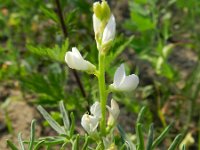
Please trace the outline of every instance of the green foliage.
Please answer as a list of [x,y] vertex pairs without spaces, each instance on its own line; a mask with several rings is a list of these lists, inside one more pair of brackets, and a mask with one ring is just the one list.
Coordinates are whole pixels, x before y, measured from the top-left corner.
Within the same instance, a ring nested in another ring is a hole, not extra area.
[[63,63],[65,59],[64,58],[66,51],[67,50],[68,50],[69,45],[69,41],[67,38],[61,46],[57,45],[54,46],[56,47],[50,48],[34,47],[35,46],[27,45],[27,49],[31,51],[31,52],[40,56],[41,57],[47,57],[53,60]]
[[[113,45],[106,58],[106,82],[110,83],[117,65],[122,62],[123,57],[127,58],[129,66],[137,66],[136,70],[132,68],[125,68],[129,72],[136,72],[141,78],[140,87],[136,93],[120,94],[113,95],[114,99],[120,102],[123,109],[130,115],[139,114],[135,125],[137,138],[135,143],[119,124],[118,129],[120,135],[116,135],[113,141],[120,146],[120,149],[133,149],[136,143],[137,149],[141,149],[150,150],[160,146],[164,139],[172,136],[169,131],[173,124],[165,125],[172,120],[176,120],[180,125],[184,124],[183,131],[183,136],[179,135],[175,138],[168,150],[176,149],[180,141],[191,127],[195,127],[195,132],[197,124],[195,119],[199,117],[199,107],[198,103],[200,86],[199,77],[200,73],[199,54],[199,28],[200,2],[197,0],[172,0],[168,1],[148,0],[129,0],[129,6],[130,14],[122,13],[126,23],[121,24],[117,21],[117,27],[121,34],[114,39]],[[66,106],[62,101],[59,104],[61,115],[56,110],[50,115],[40,106],[40,110],[51,126],[59,130],[59,135],[54,137],[48,137],[36,139],[34,137],[35,123],[32,123],[30,141],[23,141],[19,133],[18,138],[21,150],[27,144],[28,149],[39,149],[44,146],[49,149],[53,146],[58,144],[62,145],[62,149],[68,146],[73,149],[78,149],[77,147],[82,144],[82,149],[86,149],[92,145],[96,141],[87,135],[83,136],[76,133],[75,123],[76,123],[73,113],[68,118],[68,113],[65,108],[69,111],[74,111],[76,118],[80,118],[79,113],[85,111],[89,104],[99,99],[98,94],[98,87],[92,77],[88,81],[88,76],[83,74],[79,74],[81,82],[84,83],[84,88],[86,92],[86,98],[82,96],[80,90],[76,85],[72,79],[70,69],[68,73],[64,67],[65,59],[64,61],[65,54],[71,47],[77,45],[86,58],[96,65],[98,64],[98,51],[94,42],[94,35],[92,34],[91,2],[84,0],[60,0],[62,12],[67,30],[67,38],[63,35],[57,9],[54,1],[47,1],[35,0],[31,2],[31,6],[29,0],[20,0],[16,1],[8,0],[0,0],[0,82],[6,85],[5,91],[11,91],[7,89],[7,83],[17,84],[17,88],[13,89],[21,90],[25,96],[27,95],[36,98],[28,101],[49,107],[47,109],[55,108],[60,100],[64,100]],[[180,56],[187,56],[188,48],[196,54],[195,63],[184,68],[188,74],[186,78],[182,78],[182,70],[172,63],[177,57],[172,55],[181,49],[186,53],[177,54]],[[12,126],[7,113],[6,120],[8,131],[12,133]],[[145,68],[139,70],[140,66],[150,63],[150,73],[146,72]],[[9,139],[7,143],[11,149],[15,150],[19,149]],[[194,147],[200,146],[200,138],[198,138],[198,142],[194,143]],[[5,98],[4,93],[0,98],[2,102],[7,98],[8,93]],[[97,149],[101,149],[102,143],[97,143]],[[200,132],[193,134],[196,142],[197,133],[200,136]],[[148,105],[140,111],[141,105]],[[183,113],[186,120],[181,120]],[[118,10],[115,10],[114,15],[118,14]],[[182,149],[188,149],[187,144]],[[150,122],[155,121],[154,127]],[[162,130],[161,135],[156,132]],[[63,124],[60,123],[63,117]],[[136,134],[131,133],[131,137]],[[66,133],[67,137],[62,136]],[[19,86],[16,80],[20,82]]]
[[64,89],[65,81],[65,73],[63,72],[58,64],[54,64],[47,74],[47,75],[40,74],[38,73],[34,73],[31,75],[23,77],[21,80],[25,88],[30,90],[31,91],[38,93],[39,97],[38,101],[39,103],[48,104],[54,104],[58,101],[62,99],[65,99]]

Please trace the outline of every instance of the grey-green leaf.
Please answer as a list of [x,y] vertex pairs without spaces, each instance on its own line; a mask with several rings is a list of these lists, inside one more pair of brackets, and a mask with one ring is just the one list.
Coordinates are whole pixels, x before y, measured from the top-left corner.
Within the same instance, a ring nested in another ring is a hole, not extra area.
[[9,140],[7,140],[7,145],[13,150],[18,150],[18,148]]
[[172,126],[172,124],[170,124],[170,125],[166,127],[162,133],[161,133],[159,137],[157,137],[153,143],[152,148],[153,149],[161,143],[168,133],[170,129]]
[[18,140],[21,150],[25,150],[21,136],[21,133],[19,133],[18,136]]
[[35,120],[32,120],[31,127],[31,134],[30,139],[29,148],[27,149],[31,150],[33,149],[33,148],[35,137]]
[[181,142],[182,138],[182,134],[180,134],[176,136],[174,140],[170,146],[168,150],[175,150],[179,143]]
[[147,150],[151,150],[152,149],[153,139],[153,134],[154,128],[152,123],[150,126],[150,127],[149,131],[147,144],[146,149]]
[[38,106],[37,108],[46,120],[47,122],[48,120],[49,125],[59,134],[64,134],[65,132],[63,128],[52,118],[49,114],[42,106]]
[[69,119],[68,114],[65,108],[64,103],[65,102],[61,101],[59,103],[60,110],[63,120],[64,125],[67,130],[69,130],[70,126],[70,122]]

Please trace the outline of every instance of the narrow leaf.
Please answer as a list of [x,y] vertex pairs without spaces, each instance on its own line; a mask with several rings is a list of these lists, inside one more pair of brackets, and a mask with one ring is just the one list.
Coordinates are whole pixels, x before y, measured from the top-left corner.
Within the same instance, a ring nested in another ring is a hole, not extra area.
[[85,140],[82,150],[87,150],[87,148],[89,140],[89,136],[85,136]]
[[31,128],[31,134],[30,139],[29,148],[27,149],[32,150],[33,148],[35,137],[35,122],[37,121],[33,120],[32,119]]
[[182,148],[182,150],[186,150],[185,143]]
[[142,126],[139,122],[137,125],[136,131],[137,139],[137,144],[139,148],[137,149],[141,150],[144,150],[144,139],[142,131]]
[[142,107],[142,108],[139,113],[138,116],[136,124],[139,123],[141,123],[141,120],[146,110],[146,106]]
[[69,131],[70,125],[68,114],[65,108],[64,103],[65,102],[61,101],[59,103],[60,111],[62,115],[64,125],[67,131],[68,129]]
[[7,140],[7,145],[13,150],[18,150],[18,148],[9,140]]
[[178,145],[182,139],[182,134],[180,134],[176,136],[174,140],[170,146],[168,150],[175,150]]
[[161,133],[159,137],[158,136],[154,142],[153,141],[152,149],[153,149],[161,143],[168,133],[172,126],[172,124],[170,124],[170,125],[166,127],[162,133]]
[[49,125],[59,134],[64,134],[65,132],[63,128],[52,118],[49,114],[42,106],[38,106],[37,108],[46,120],[47,122],[48,120]]
[[153,134],[154,128],[152,123],[150,126],[148,137],[147,145],[146,150],[151,150],[152,149],[153,139]]
[[70,132],[70,137],[72,137],[74,133],[75,124],[75,120],[73,112],[70,114],[71,121]]
[[38,150],[42,145],[45,141],[46,140],[43,140],[39,142],[35,145],[34,150]]
[[79,135],[77,135],[75,141],[73,143],[72,150],[79,150]]
[[123,141],[122,141],[126,146],[127,150],[136,150],[136,147],[134,143],[132,143],[132,141],[127,137],[125,132],[119,124],[117,126]]
[[19,133],[18,136],[18,141],[21,148],[21,150],[25,150],[21,136],[21,133]]

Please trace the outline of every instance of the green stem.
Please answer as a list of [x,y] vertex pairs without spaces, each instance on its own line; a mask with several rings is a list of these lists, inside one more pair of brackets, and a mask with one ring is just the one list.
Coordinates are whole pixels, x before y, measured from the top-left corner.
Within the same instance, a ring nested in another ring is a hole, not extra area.
[[100,126],[101,130],[101,134],[104,135],[106,134],[106,93],[105,78],[105,55],[100,54],[100,51],[99,53],[99,76],[98,80],[99,84],[99,91],[100,99],[101,107],[102,117]]

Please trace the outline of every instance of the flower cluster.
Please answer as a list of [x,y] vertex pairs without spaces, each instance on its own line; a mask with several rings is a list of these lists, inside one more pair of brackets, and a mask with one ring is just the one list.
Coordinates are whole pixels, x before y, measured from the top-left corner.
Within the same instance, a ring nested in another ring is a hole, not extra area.
[[[109,89],[106,89],[105,80],[105,58],[109,49],[112,45],[112,43],[115,37],[116,27],[115,16],[111,14],[110,9],[106,1],[102,0],[102,2],[95,2],[93,5],[93,12],[94,10],[93,19],[93,26],[97,48],[99,52],[99,64],[98,68],[90,62],[84,59],[77,48],[75,47],[72,48],[72,51],[68,51],[65,56],[65,60],[69,67],[73,69],[84,71],[88,73],[96,75],[98,79],[99,83],[99,90],[100,102],[96,102],[91,106],[90,110],[90,114],[84,114],[81,120],[81,124],[86,131],[90,135],[96,135],[98,126],[100,125],[101,133],[104,143],[106,143],[110,131],[115,127],[120,111],[119,107],[116,101],[112,99],[110,106],[106,105],[107,101],[108,92],[129,92],[133,90],[137,87],[139,83],[139,79],[137,75],[133,74],[126,76],[124,64],[121,64],[117,69],[114,75],[114,80],[112,84],[110,84]],[[108,112],[108,116],[106,116],[106,112]],[[113,144],[108,144],[111,145]]]

